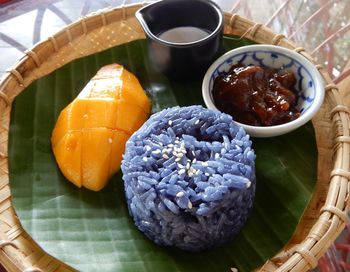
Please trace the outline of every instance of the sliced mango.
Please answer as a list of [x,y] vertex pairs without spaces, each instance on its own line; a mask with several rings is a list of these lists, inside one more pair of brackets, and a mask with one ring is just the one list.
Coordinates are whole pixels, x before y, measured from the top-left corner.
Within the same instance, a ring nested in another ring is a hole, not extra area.
[[84,124],[81,128],[87,129],[85,128],[92,128],[103,127],[113,129],[117,129],[116,124],[117,115],[116,114],[118,111],[118,101],[111,99],[104,99],[90,98],[88,99],[85,98],[77,100],[80,101],[76,103],[80,108],[84,109],[84,113],[77,110],[75,112],[76,114],[74,118],[77,118],[76,123]]
[[83,186],[91,190],[98,191],[105,186],[110,175],[109,169],[110,165],[111,156],[113,139],[113,130],[106,128],[95,128],[91,129],[86,129],[82,131],[82,160],[81,164],[82,174],[82,182]]
[[144,121],[139,118],[138,117],[138,116],[142,116],[146,114],[145,110],[144,109],[134,105],[127,103],[123,101],[119,101],[119,104],[117,108],[116,121],[115,127],[122,128],[124,129],[122,130],[131,135],[134,131],[135,131],[142,125]]
[[125,144],[129,137],[129,135],[122,131],[116,131],[113,131],[113,135],[111,153],[110,157],[114,159],[110,159],[109,170],[109,174],[110,176],[117,172],[119,170],[122,158],[122,154],[124,153],[125,145]]
[[109,178],[116,173],[119,169],[126,142],[130,135],[142,125],[150,113],[150,102],[136,77],[118,64],[112,64],[101,68],[75,99],[60,113],[51,137],[51,143],[58,166],[65,177],[78,187],[85,187],[91,190],[100,191],[107,183]]
[[133,74],[129,73],[123,73],[121,78],[123,82],[123,87],[120,91],[120,100],[126,101],[130,104],[136,105],[140,107],[140,108],[147,109],[149,106],[149,101],[147,97],[148,96],[143,95],[144,93],[142,89],[141,85],[135,85],[134,82],[138,80],[137,79]]
[[70,106],[68,106],[62,110],[58,118],[52,134],[51,141],[53,147],[61,140],[70,129],[69,128],[68,112],[70,108]]
[[82,186],[81,172],[82,138],[82,131],[70,131],[63,136],[63,137],[57,144],[53,146],[53,151],[55,155],[58,165],[61,171],[65,177],[78,187]]

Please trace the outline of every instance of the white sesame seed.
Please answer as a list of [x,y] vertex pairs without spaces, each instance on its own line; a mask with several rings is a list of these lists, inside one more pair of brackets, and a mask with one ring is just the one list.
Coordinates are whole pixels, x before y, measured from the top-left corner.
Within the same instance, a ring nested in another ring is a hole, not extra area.
[[190,169],[190,163],[188,163],[187,162],[186,167],[187,170]]
[[185,173],[187,171],[184,169],[182,169],[178,171],[178,174],[181,175]]
[[160,154],[161,152],[161,150],[157,149],[151,152],[154,154]]
[[207,167],[208,166],[208,162],[202,162],[202,166]]
[[246,188],[250,188],[251,184],[251,181],[248,181],[246,184]]
[[188,170],[188,174],[191,178],[194,174],[195,176],[196,170],[192,168],[191,168]]
[[200,174],[200,170],[199,169],[195,171],[197,172],[194,174],[199,175]]
[[173,125],[172,124],[172,120],[169,120],[168,123],[169,126]]
[[205,171],[205,176],[210,176],[210,174],[206,172]]
[[234,267],[232,269],[231,267],[231,272],[238,272],[238,269]]
[[146,148],[146,151],[150,151],[152,148],[151,147],[147,145],[145,148]]
[[111,143],[113,142],[113,139],[112,138],[108,138],[108,142]]
[[161,156],[165,159],[169,159],[169,156],[165,154],[164,154]]
[[215,153],[215,157],[214,155],[215,159],[221,158],[219,157],[221,156],[217,153]]
[[86,118],[89,116],[86,114],[84,114],[83,117]]
[[191,209],[192,209],[193,205],[191,201],[188,201],[188,208]]
[[196,163],[197,161],[197,159],[195,157],[192,161],[192,163]]
[[221,149],[221,154],[224,154],[228,151],[224,148]]
[[143,161],[146,162],[148,161],[147,157],[143,157]]
[[[174,144],[177,144],[181,142],[178,140],[173,141],[176,143]],[[177,139],[178,139],[178,138],[177,137]]]
[[192,154],[195,158],[196,155],[194,151],[192,151]]
[[174,144],[168,144],[167,146],[172,148],[173,146],[174,148]]
[[181,191],[177,193],[176,196],[176,197],[180,197],[184,196],[184,192]]
[[178,157],[177,157],[175,160],[175,162],[178,162],[182,159]]
[[180,169],[184,168],[184,165],[183,165],[179,163],[177,163],[177,165]]
[[165,153],[167,153],[167,149],[165,148],[163,148],[162,151],[163,155]]
[[185,155],[182,153],[176,153],[175,157],[176,156],[177,158],[181,158]]
[[196,120],[195,125],[199,124],[200,120],[198,120],[200,119]]

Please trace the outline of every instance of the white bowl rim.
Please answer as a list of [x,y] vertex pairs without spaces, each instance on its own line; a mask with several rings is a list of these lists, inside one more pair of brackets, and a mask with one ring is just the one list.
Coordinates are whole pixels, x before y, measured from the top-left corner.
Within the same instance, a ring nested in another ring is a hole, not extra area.
[[303,64],[306,69],[310,72],[314,80],[316,93],[315,98],[313,102],[306,112],[302,114],[299,118],[284,124],[263,127],[248,125],[234,121],[245,129],[251,136],[260,137],[265,137],[282,135],[303,125],[309,121],[319,109],[323,102],[325,94],[323,78],[317,69],[308,59],[296,52],[284,47],[273,45],[265,45],[262,44],[258,45],[247,45],[229,51],[224,54],[214,61],[212,65],[208,69],[203,79],[202,88],[202,95],[206,106],[210,109],[219,111],[212,100],[209,88],[209,84],[211,76],[217,67],[221,65],[226,60],[235,55],[246,52],[252,52],[262,50],[271,51],[284,54],[294,59]]

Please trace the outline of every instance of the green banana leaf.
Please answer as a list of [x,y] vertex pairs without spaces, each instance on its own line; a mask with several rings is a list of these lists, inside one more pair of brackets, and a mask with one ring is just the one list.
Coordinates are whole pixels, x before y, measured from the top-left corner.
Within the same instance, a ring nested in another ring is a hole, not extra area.
[[[316,179],[317,152],[313,128],[310,123],[295,131],[286,135],[272,138],[260,139],[253,138],[253,146],[257,154],[256,166],[257,178],[257,188],[254,208],[248,221],[240,233],[233,241],[222,247],[198,253],[189,253],[174,249],[162,248],[152,243],[134,226],[127,209],[121,176],[118,172],[110,181],[106,188],[97,193],[75,187],[63,177],[56,164],[50,145],[50,136],[60,111],[75,98],[80,91],[101,66],[115,62],[122,64],[136,75],[145,89],[149,92],[152,100],[153,112],[175,105],[203,104],[201,93],[201,80],[182,82],[173,81],[160,74],[153,68],[148,59],[146,40],[138,40],[72,62],[33,83],[15,99],[11,115],[9,146],[10,183],[14,206],[24,228],[45,251],[76,269],[82,271],[183,271],[220,272],[229,271],[230,267],[236,267],[241,271],[249,271],[261,265],[275,254],[287,243],[296,227],[312,195]],[[244,39],[239,40],[225,37],[223,51],[236,47],[253,43]]]

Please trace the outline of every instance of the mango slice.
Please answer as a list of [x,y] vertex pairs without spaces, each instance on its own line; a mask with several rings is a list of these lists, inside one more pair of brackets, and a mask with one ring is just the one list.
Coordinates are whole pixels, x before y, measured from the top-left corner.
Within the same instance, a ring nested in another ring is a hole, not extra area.
[[85,187],[94,191],[99,191],[107,184],[110,177],[116,173],[119,169],[126,142],[132,133],[138,129],[146,120],[150,111],[150,102],[136,77],[118,64],[111,64],[101,68],[75,99],[65,108],[61,112],[52,133],[51,140],[52,147],[58,166],[65,177],[78,187]]
[[91,190],[97,191],[105,186],[110,175],[109,171],[109,167],[111,158],[111,151],[113,135],[113,130],[106,128],[96,128],[94,129],[87,129],[83,130],[82,135],[82,159],[81,163],[82,185],[87,188]]
[[82,185],[81,174],[81,165],[82,143],[82,138],[81,131],[68,131],[57,144],[53,146],[53,151],[55,155],[58,164],[64,176],[68,178],[74,184],[79,187],[83,186]]

